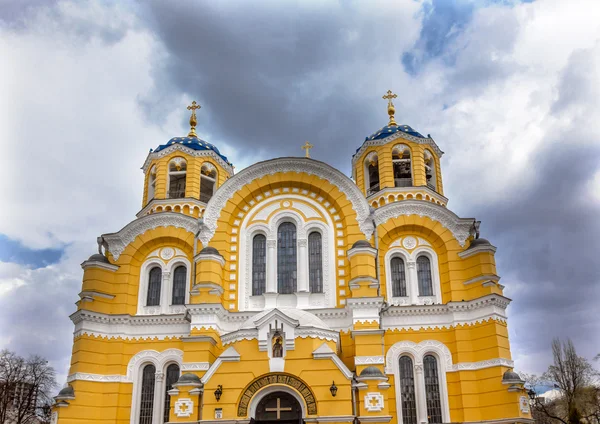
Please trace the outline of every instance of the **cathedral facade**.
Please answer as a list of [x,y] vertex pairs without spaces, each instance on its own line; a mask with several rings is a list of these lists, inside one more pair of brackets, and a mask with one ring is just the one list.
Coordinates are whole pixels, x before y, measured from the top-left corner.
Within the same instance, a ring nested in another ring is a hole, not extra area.
[[291,423],[532,423],[523,381],[513,372],[506,318],[507,299],[495,268],[495,246],[479,236],[479,222],[473,218],[460,218],[446,207],[440,162],[443,153],[433,139],[394,121],[393,94],[387,92],[389,124],[367,137],[352,158],[352,179],[327,164],[309,157],[307,142],[306,157],[280,158],[259,162],[235,174],[232,163],[214,146],[196,135],[196,103],[191,104],[190,133],[184,137],[176,137],[150,152],[143,166],[145,180],[142,208],[134,220],[118,231],[98,237],[99,252],[82,263],[83,281],[76,312],[70,315],[75,327],[68,383],[56,397],[52,418],[54,423],[129,423],[133,424],[286,422]]

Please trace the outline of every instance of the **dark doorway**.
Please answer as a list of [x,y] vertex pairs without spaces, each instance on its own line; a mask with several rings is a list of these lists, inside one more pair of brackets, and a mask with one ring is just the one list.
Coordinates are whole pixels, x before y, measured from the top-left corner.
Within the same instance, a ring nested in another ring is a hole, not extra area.
[[258,424],[276,422],[286,424],[295,424],[302,423],[302,410],[297,400],[290,394],[283,392],[275,392],[264,397],[257,406],[254,422]]

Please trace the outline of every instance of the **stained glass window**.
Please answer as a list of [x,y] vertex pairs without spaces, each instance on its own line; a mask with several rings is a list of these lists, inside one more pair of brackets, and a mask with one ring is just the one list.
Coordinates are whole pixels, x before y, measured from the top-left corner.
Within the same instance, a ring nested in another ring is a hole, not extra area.
[[160,305],[160,297],[161,287],[162,271],[160,267],[155,267],[150,270],[149,275],[148,287],[147,296],[147,306],[155,306]]
[[423,360],[426,398],[428,419],[428,423],[442,423],[442,417],[440,395],[440,391],[438,374],[437,361],[433,355],[426,355]]
[[167,368],[166,372],[165,387],[164,415],[163,419],[165,423],[169,421],[170,402],[170,396],[167,392],[172,389],[174,384],[179,379],[180,371],[180,367],[176,364],[170,364]]
[[252,295],[254,296],[263,294],[266,290],[266,236],[259,234],[253,237],[252,264]]
[[141,397],[140,402],[140,419],[139,424],[152,424],[153,416],[154,399],[155,381],[155,365],[149,364],[143,368],[142,377]]
[[391,261],[392,292],[394,297],[403,297],[407,296],[406,283],[405,271],[405,267],[404,260],[399,257],[394,257]]
[[417,424],[417,416],[416,407],[413,362],[411,358],[407,356],[402,356],[399,363],[400,371],[400,392],[401,400],[402,418],[403,424]]
[[287,222],[280,225],[278,229],[278,239],[277,243],[278,255],[278,293],[283,294],[291,294],[296,292],[297,284],[297,258],[296,235],[296,226],[292,223]]
[[419,296],[433,296],[433,289],[431,269],[431,264],[429,258],[425,256],[420,256],[417,260],[417,269],[419,292]]
[[314,232],[309,235],[308,240],[309,270],[309,290],[313,293],[323,293],[322,257],[322,235],[318,232]]
[[185,266],[178,266],[174,272],[173,286],[172,299],[172,305],[183,305],[185,302],[186,278],[187,270]]

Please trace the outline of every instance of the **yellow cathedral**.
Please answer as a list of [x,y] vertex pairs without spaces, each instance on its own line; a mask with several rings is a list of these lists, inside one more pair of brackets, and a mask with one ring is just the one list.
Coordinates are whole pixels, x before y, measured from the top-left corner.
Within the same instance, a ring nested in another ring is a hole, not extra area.
[[532,423],[528,400],[521,379],[512,369],[506,317],[508,303],[495,267],[495,247],[479,235],[479,220],[459,217],[446,207],[440,162],[443,153],[433,139],[394,121],[393,93],[387,92],[389,123],[365,139],[352,158],[352,179],[326,163],[310,158],[308,142],[304,157],[285,157],[259,162],[234,174],[234,167],[216,147],[196,135],[196,101],[189,105],[191,130],[187,136],[175,138],[149,152],[142,168],[145,175],[142,208],[135,219],[119,231],[98,236],[98,252],[82,263],[83,279],[76,312],[70,317],[74,325],[72,357],[66,386],[55,396],[52,423],[113,423],[150,424],[177,423],[237,424],[366,423],[416,424],[427,423]]

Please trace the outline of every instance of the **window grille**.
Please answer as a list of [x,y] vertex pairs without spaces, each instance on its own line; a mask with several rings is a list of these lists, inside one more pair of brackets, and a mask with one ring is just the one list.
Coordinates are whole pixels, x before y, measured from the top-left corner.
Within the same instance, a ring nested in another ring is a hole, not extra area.
[[150,270],[149,277],[147,297],[147,306],[155,306],[160,305],[160,297],[161,287],[162,271],[160,267],[155,267]]
[[399,363],[400,367],[400,390],[402,414],[402,418],[403,424],[417,424],[417,413],[416,408],[414,376],[412,359],[407,356],[402,356]]
[[426,355],[423,360],[426,398],[428,419],[428,423],[432,424],[443,423],[441,408],[440,391],[438,374],[437,361],[433,355]]
[[266,237],[261,234],[257,234],[253,239],[252,262],[252,295],[254,296],[263,294],[266,290]]
[[167,368],[166,372],[165,387],[164,415],[164,423],[169,422],[170,402],[170,396],[167,392],[172,389],[174,383],[178,381],[180,374],[180,367],[176,364],[170,364]]
[[322,257],[322,235],[318,232],[314,232],[309,235],[308,240],[309,268],[309,289],[311,293],[323,293]]
[[425,256],[420,256],[417,260],[417,271],[419,290],[419,296],[433,296],[433,287],[431,269],[431,264],[429,258]]
[[152,424],[153,416],[155,381],[155,365],[150,364],[143,367],[142,378],[142,386],[140,404],[140,419],[139,424]]
[[297,278],[297,258],[296,235],[296,226],[292,223],[287,222],[280,225],[278,229],[278,293],[283,294],[291,294],[296,292]]
[[399,257],[394,257],[391,261],[392,292],[393,297],[403,297],[407,296],[406,283],[405,271],[405,267],[404,260]]
[[174,272],[173,286],[172,297],[172,305],[181,305],[185,304],[186,278],[187,270],[185,266],[178,266]]

